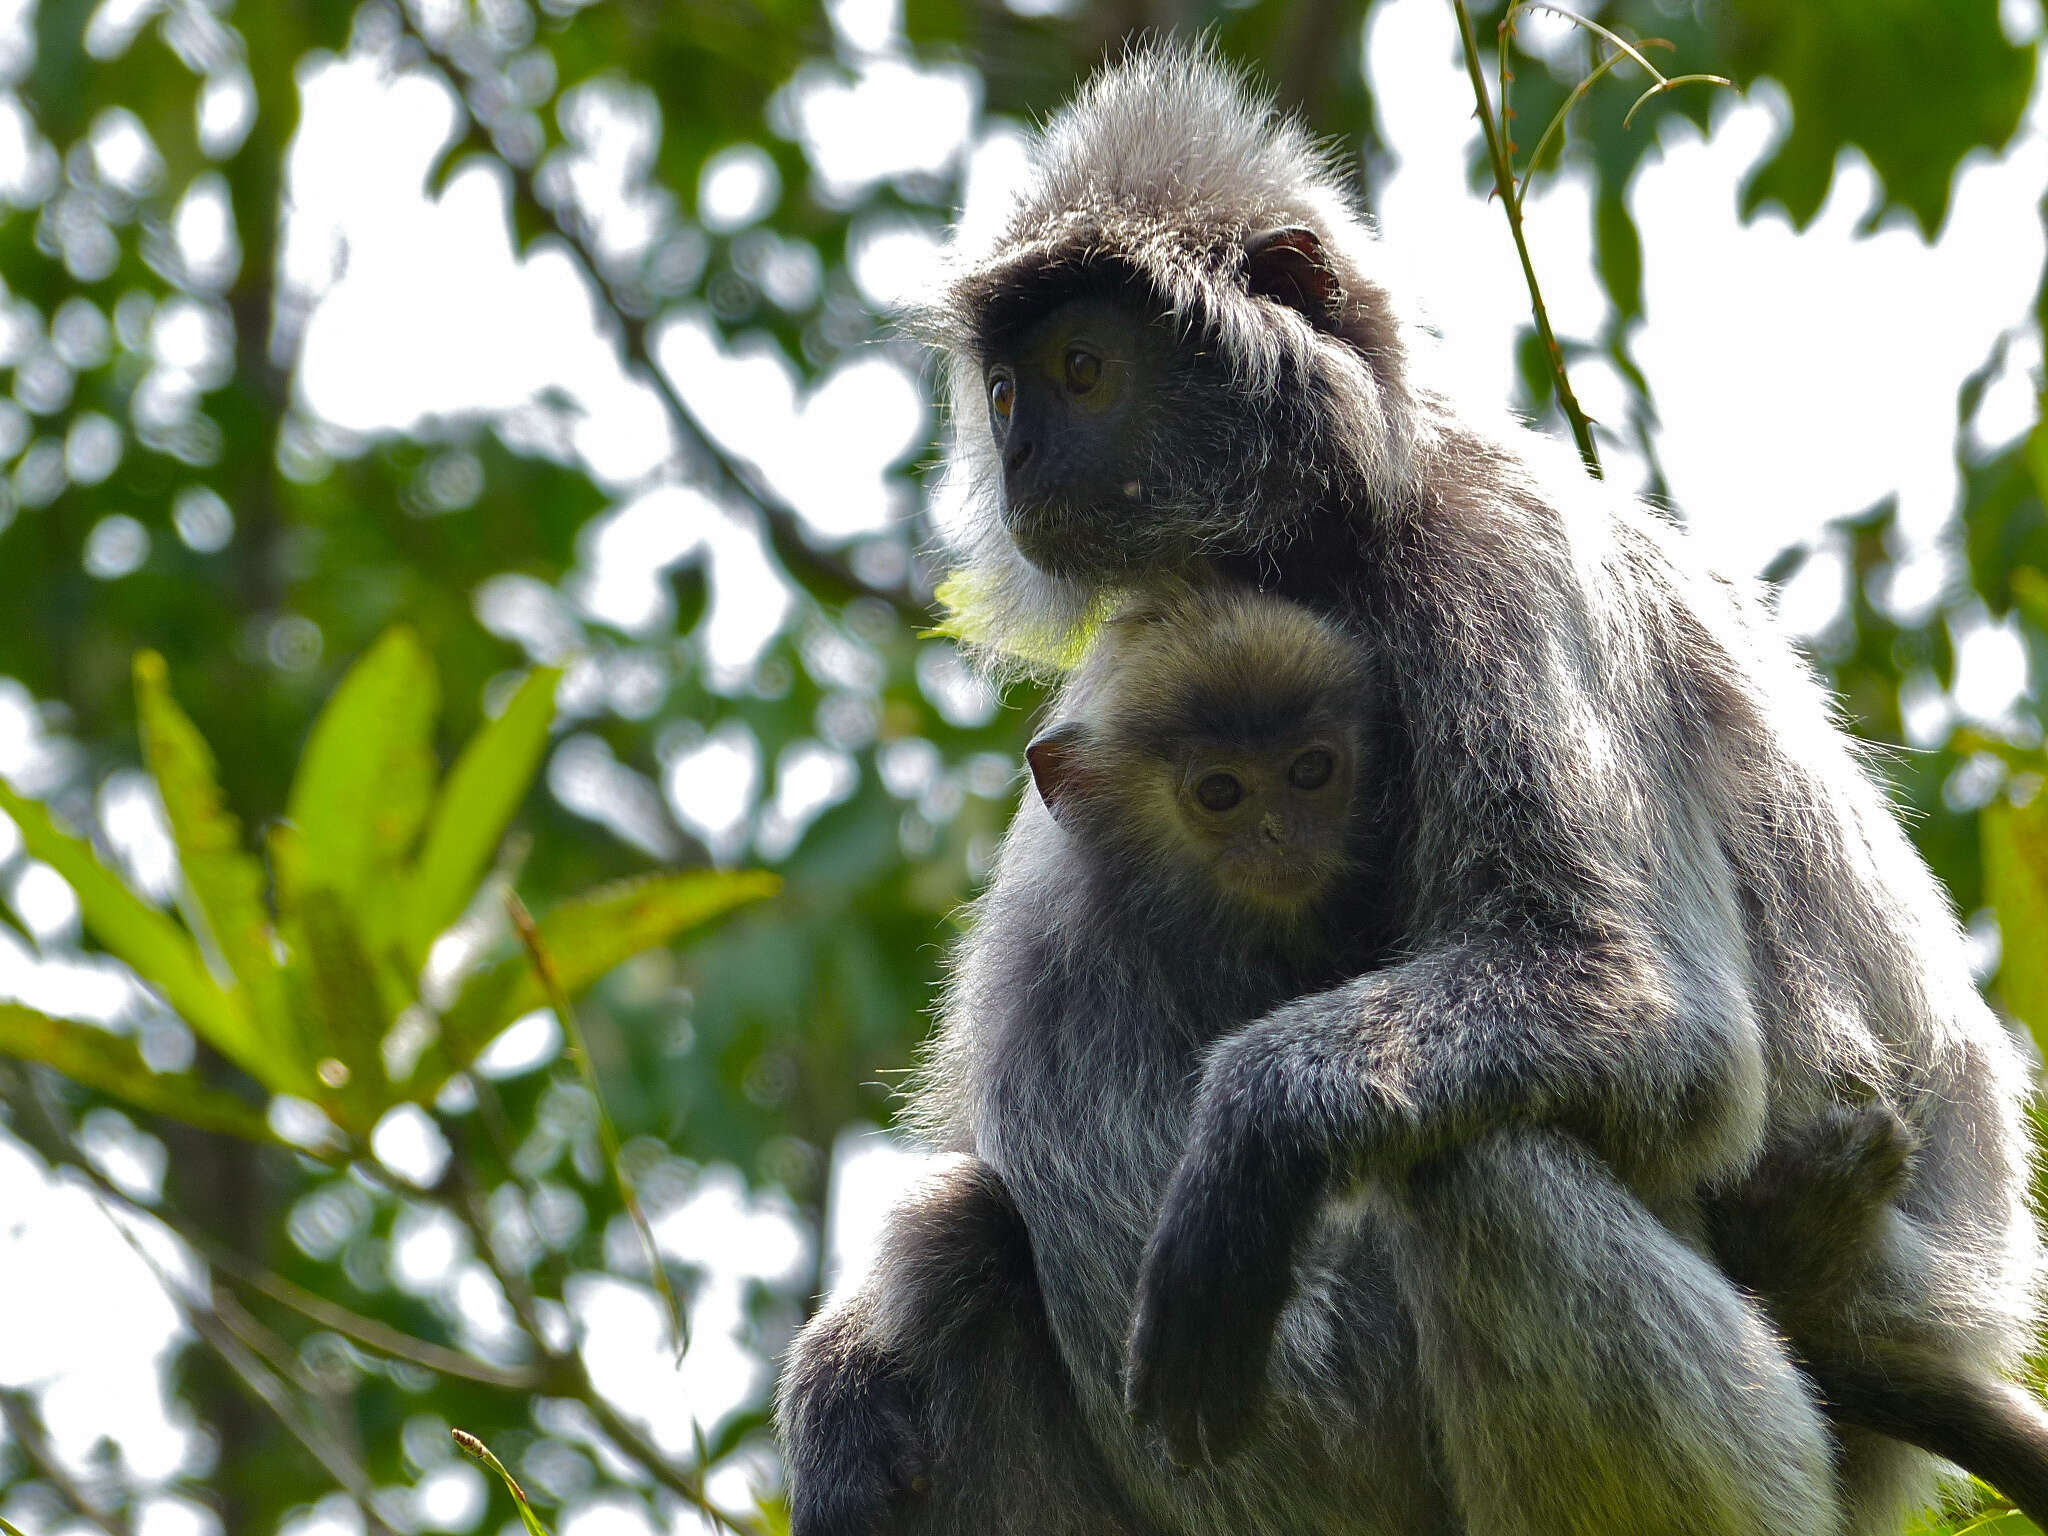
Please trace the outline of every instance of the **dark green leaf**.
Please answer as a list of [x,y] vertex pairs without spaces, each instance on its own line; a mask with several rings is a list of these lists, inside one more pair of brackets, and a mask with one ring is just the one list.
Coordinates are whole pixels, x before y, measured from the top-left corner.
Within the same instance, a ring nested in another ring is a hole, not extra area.
[[[541,937],[555,964],[564,990],[572,996],[634,954],[667,942],[740,906],[774,895],[781,882],[770,872],[695,872],[624,881],[560,904],[538,921]],[[455,1065],[465,1064],[512,1021],[546,1004],[544,991],[525,955],[516,953],[474,975],[443,1018],[442,1049]]]
[[292,968],[309,1040],[319,1057],[318,1074],[323,1090],[320,1099],[342,1127],[360,1135],[366,1133],[389,1103],[380,1047],[390,1024],[366,947],[349,911],[336,893],[320,884],[299,893],[297,922],[288,931],[295,950]]
[[1735,0],[1728,10],[1730,53],[1727,70],[1745,83],[1763,73],[1782,82],[1792,100],[1792,129],[1753,175],[1742,195],[1745,213],[1766,201],[1780,202],[1802,226],[1820,209],[1842,147],[1854,145],[1865,153],[1893,203],[1906,207],[1930,238],[1944,221],[1956,167],[1971,149],[2004,147],[2018,127],[2033,83],[2034,50],[2006,39],[1997,0],[1800,0]]

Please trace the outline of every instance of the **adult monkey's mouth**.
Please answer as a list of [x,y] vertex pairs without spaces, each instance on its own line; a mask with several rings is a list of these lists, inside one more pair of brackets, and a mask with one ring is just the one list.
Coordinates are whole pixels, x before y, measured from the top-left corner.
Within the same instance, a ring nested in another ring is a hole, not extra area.
[[1017,549],[1031,564],[1056,576],[1086,576],[1126,569],[1131,565],[1128,539],[1119,536],[1116,521],[1117,508],[1080,504],[1061,498],[1007,504],[1004,513],[1004,525]]

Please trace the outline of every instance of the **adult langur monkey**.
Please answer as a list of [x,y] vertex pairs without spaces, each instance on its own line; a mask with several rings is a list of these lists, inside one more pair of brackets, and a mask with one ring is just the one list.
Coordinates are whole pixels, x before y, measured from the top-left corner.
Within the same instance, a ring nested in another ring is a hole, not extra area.
[[[971,1098],[952,1133],[1008,1186],[1043,1284],[1048,1325],[1091,1433],[1147,1514],[1181,1530],[1768,1536],[1891,1532],[1931,1494],[1931,1461],[1902,1442],[1849,1426],[1834,1433],[1752,1298],[1706,1262],[1708,1204],[1739,1199],[1763,1152],[1874,1101],[1918,1142],[1890,1207],[1915,1236],[1912,1267],[1873,1254],[1826,1317],[1833,1345],[1879,1362],[1900,1338],[1978,1378],[2016,1363],[2033,1309],[2038,1256],[2026,1210],[2019,1057],[1972,987],[1953,914],[1835,724],[1822,691],[1745,590],[1703,571],[1681,533],[1585,476],[1553,446],[1431,388],[1412,333],[1377,280],[1372,236],[1309,141],[1199,51],[1144,50],[1100,76],[1042,134],[1033,179],[987,246],[961,250],[926,328],[948,354],[955,416],[941,514],[961,544],[960,619],[995,666],[1057,657],[1119,598],[1183,582],[1259,587],[1355,626],[1385,660],[1396,940],[1390,962],[1277,1006],[1209,1048],[1190,1105],[1123,1127],[1128,1163],[1061,1169],[1045,1148],[1081,1114],[1112,1119],[1137,1101],[1100,1076],[1060,1075],[1071,1096],[1017,1110]],[[1058,1265],[1128,1261],[1134,1318],[1125,1359],[1094,1347],[1103,1320],[1060,1300]],[[1064,1221],[1110,1177],[1143,1255],[1048,1249]],[[1006,850],[987,907],[1047,884],[1049,854],[1027,820]],[[1223,1508],[1287,1448],[1333,1467],[1326,1484],[1285,1483],[1259,1512]],[[975,974],[1005,966],[1002,935],[975,938],[962,976],[993,1017],[948,1021],[961,1040],[1011,1024]],[[1120,1416],[1124,1400],[1193,1476],[1176,1481]],[[1334,1230],[1356,1246],[1339,1288],[1311,1268]],[[1317,1368],[1333,1342],[1356,1375],[1337,1383]]]

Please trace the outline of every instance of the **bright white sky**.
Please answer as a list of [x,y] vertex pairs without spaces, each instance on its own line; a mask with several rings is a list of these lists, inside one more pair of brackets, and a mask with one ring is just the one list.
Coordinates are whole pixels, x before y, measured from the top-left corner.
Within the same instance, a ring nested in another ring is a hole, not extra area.
[[[1874,187],[1866,166],[1847,156],[1821,218],[1798,234],[1779,216],[1739,225],[1735,189],[1783,124],[1783,102],[1769,90],[1716,101],[1711,138],[1649,109],[1640,127],[1661,145],[1631,193],[1643,240],[1647,319],[1634,341],[1664,422],[1656,441],[1677,503],[1721,565],[1753,573],[1789,542],[1816,541],[1823,552],[1784,595],[1787,622],[1813,633],[1836,612],[1844,574],[1825,525],[1896,492],[1907,539],[1891,600],[1923,608],[1950,567],[1956,387],[2009,332],[2013,360],[1970,429],[1980,446],[2005,442],[2032,423],[2042,353],[2028,310],[2042,261],[2048,140],[2039,99],[2016,146],[1970,163],[1936,243],[1895,224],[1858,238]],[[663,414],[594,328],[592,302],[561,253],[514,254],[498,179],[473,169],[429,199],[423,178],[455,120],[441,87],[352,58],[307,69],[286,267],[310,304],[301,385],[309,405],[355,433],[402,431],[452,414],[505,413],[516,436],[550,387],[579,404],[570,441],[617,502],[586,531],[572,598],[584,616],[635,634],[666,622],[660,570],[704,547],[714,567],[713,660],[741,667],[782,622],[786,603],[752,526],[663,474],[672,451]],[[0,1384],[37,1389],[61,1455],[80,1467],[103,1434],[142,1481],[164,1481],[202,1452],[189,1424],[166,1409],[162,1355],[179,1331],[156,1274],[84,1195],[0,1136],[0,1315],[38,1323],[0,1331]],[[1385,138],[1399,162],[1378,203],[1392,272],[1423,298],[1454,366],[1483,398],[1507,400],[1526,298],[1499,209],[1467,194],[1464,167],[1477,124],[1442,0],[1381,0],[1366,47]],[[852,356],[811,389],[765,339],[724,343],[687,309],[661,333],[656,352],[694,409],[828,537],[882,528],[906,511],[886,477],[929,430],[923,387],[887,350]],[[744,1282],[802,1274],[806,1240],[785,1208],[717,1169],[660,1226],[670,1253],[714,1268],[681,1372],[669,1367],[649,1293],[623,1280],[591,1278],[571,1298],[598,1381],[673,1450],[758,1389],[763,1368],[737,1345]],[[981,121],[972,74],[903,60],[894,0],[842,0],[833,10],[856,82],[825,75],[792,88],[789,113],[821,185],[839,197],[905,171],[943,171],[971,147],[970,216],[994,209],[1018,163],[1018,126]],[[1528,203],[1533,252],[1560,332],[1590,339],[1603,324],[1583,182],[1550,177]],[[629,99],[580,98],[578,185],[621,193],[607,236],[628,245],[649,221],[639,185],[654,127]],[[408,1220],[394,1256],[401,1279],[488,1342],[487,1286],[461,1235],[423,1210]],[[835,1253],[843,1270],[863,1267],[880,1213],[916,1163],[881,1137],[848,1137],[835,1158]],[[744,831],[758,769],[747,745],[710,740],[670,766],[673,807],[710,838]],[[0,992],[80,1015],[112,1019],[126,1007],[126,982],[106,966],[47,963],[0,931]],[[1964,666],[1955,697],[1924,711],[1995,719],[2024,681],[2017,641],[1980,618],[1958,626]],[[939,230],[896,216],[862,224],[854,244],[854,279],[880,305],[915,286]],[[706,216],[732,230],[752,225],[785,193],[758,149],[738,145],[706,171]],[[469,1530],[481,1516],[483,1486],[472,1470],[443,1460],[393,1495],[426,1530]],[[560,596],[513,582],[478,597],[481,617],[540,656],[564,633]],[[0,767],[26,787],[51,764],[26,700],[0,686]],[[38,932],[60,939],[76,920],[68,891],[29,870],[10,893]],[[161,1148],[103,1122],[107,1165],[145,1189],[160,1175]],[[563,1536],[627,1536],[650,1529],[638,1515],[599,1501],[558,1523]],[[103,795],[110,823],[138,823],[128,850],[164,877],[132,782]],[[165,1497],[141,1521],[143,1536],[204,1536],[210,1516]],[[295,1536],[360,1530],[345,1499],[322,1499],[286,1528]],[[1574,380],[1593,415],[1621,419],[1618,381],[1589,365]],[[175,1243],[144,1223],[139,1240],[165,1274],[195,1272]],[[798,255],[767,251],[765,267],[795,295],[817,280]],[[378,1144],[402,1169],[435,1150],[402,1125]],[[352,1206],[341,1196],[304,1215],[307,1233],[346,1231]],[[542,1030],[533,1049],[508,1044],[502,1070],[529,1070],[551,1054]],[[1522,36],[1540,49],[1557,27],[1529,17]],[[1640,472],[1609,442],[1610,473]],[[195,215],[184,238],[203,247],[209,222]],[[744,1475],[713,1491],[743,1503]]]

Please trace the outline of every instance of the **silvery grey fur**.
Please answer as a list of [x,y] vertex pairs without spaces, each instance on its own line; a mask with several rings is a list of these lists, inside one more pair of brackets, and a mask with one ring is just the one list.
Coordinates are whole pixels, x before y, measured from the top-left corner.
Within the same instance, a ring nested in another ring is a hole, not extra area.
[[[1386,656],[1399,748],[1387,765],[1399,940],[1389,962],[1315,992],[1231,949],[1227,936],[1168,932],[1174,912],[1115,885],[1027,798],[961,954],[919,1114],[945,1147],[978,1156],[1015,1198],[1065,1380],[1115,1481],[1147,1519],[1174,1531],[1775,1536],[1892,1533],[1931,1492],[1932,1461],[1891,1441],[1850,1433],[1836,1456],[1807,1388],[1756,1307],[1704,1258],[1701,1200],[1740,1189],[1763,1146],[1873,1096],[1896,1110],[1920,1141],[1898,1208],[1926,1236],[1924,1269],[1879,1266],[1842,1312],[1848,1339],[1908,1334],[1974,1367],[2010,1369],[2031,1332],[2039,1262],[2027,1209],[2020,1058],[1973,988],[1953,913],[1836,722],[1830,700],[1745,588],[1703,570],[1685,537],[1526,430],[1492,423],[1429,385],[1426,354],[1381,286],[1372,233],[1309,144],[1200,53],[1163,47],[1101,74],[1042,135],[1034,178],[991,245],[956,252],[954,277],[926,327],[949,355],[955,409],[942,499],[994,665],[1046,653],[1114,593],[1162,571],[1261,585],[1353,621]],[[1228,442],[1163,446],[1127,568],[1045,572],[1014,552],[981,402],[980,320],[1006,294],[1110,261],[1140,278],[1190,336],[1225,359],[1239,388]],[[1244,239],[1279,224],[1314,230],[1347,298],[1333,329],[1245,291]],[[1139,1400],[1205,1432],[1261,1390],[1246,1449],[1217,1468],[1175,1473],[1157,1436],[1123,1417],[1127,1325],[1136,1304]],[[1284,1306],[1270,1358],[1237,1335],[1261,1300]],[[877,1307],[873,1291],[826,1314],[843,1322]],[[793,1435],[793,1479],[819,1449]]]

